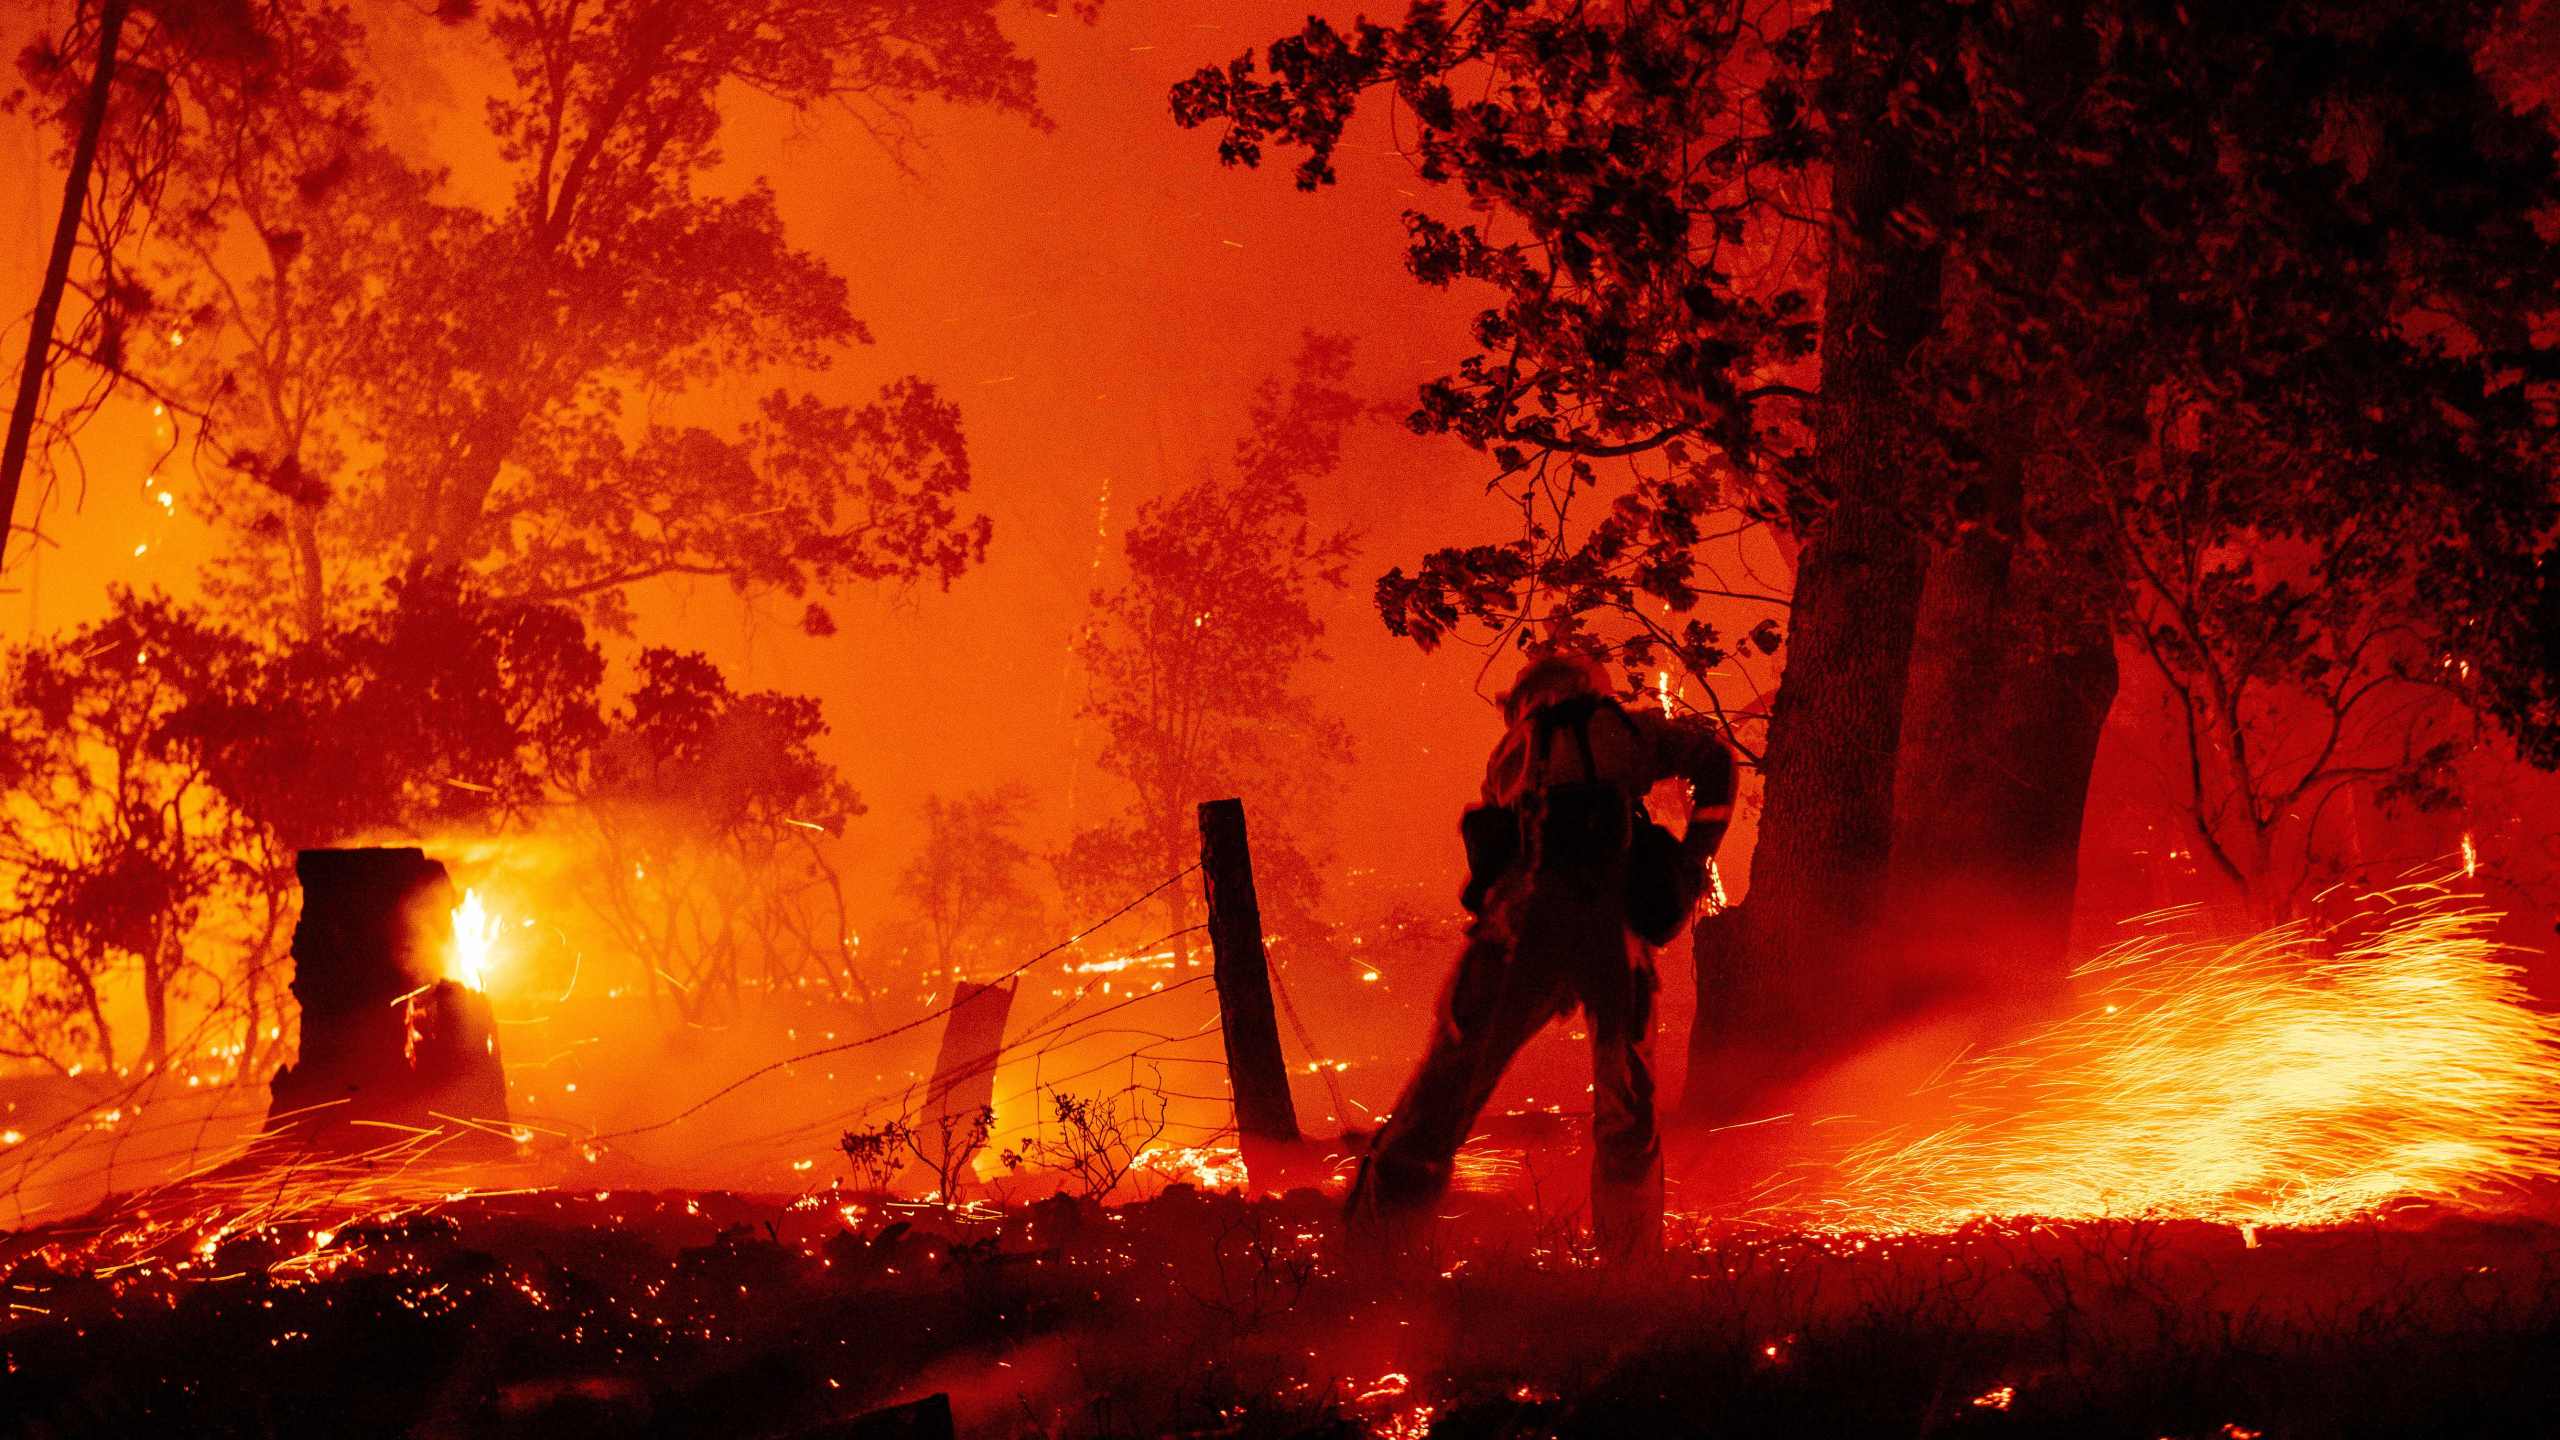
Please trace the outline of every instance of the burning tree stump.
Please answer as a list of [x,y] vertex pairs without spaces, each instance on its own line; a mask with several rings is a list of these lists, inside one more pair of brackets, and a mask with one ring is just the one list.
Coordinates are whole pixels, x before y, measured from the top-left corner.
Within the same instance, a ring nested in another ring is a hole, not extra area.
[[290,949],[296,970],[290,987],[301,1011],[299,1054],[271,1082],[270,1128],[297,1146],[348,1153],[366,1153],[414,1139],[416,1131],[444,1131],[438,1159],[508,1152],[506,1095],[492,1012],[485,995],[450,977],[455,892],[444,866],[415,848],[305,849],[295,861],[304,900]]

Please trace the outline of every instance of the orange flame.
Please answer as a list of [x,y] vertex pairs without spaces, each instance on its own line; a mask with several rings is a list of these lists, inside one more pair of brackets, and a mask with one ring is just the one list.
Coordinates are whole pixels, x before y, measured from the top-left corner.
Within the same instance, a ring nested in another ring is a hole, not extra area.
[[1185,1183],[1213,1192],[1241,1188],[1248,1184],[1249,1178],[1240,1150],[1232,1146],[1183,1146],[1150,1148],[1139,1155],[1135,1164],[1160,1176],[1167,1181]]
[[475,991],[485,991],[487,975],[493,963],[499,925],[497,918],[488,911],[476,890],[466,890],[461,901],[452,912],[452,941],[447,976]]

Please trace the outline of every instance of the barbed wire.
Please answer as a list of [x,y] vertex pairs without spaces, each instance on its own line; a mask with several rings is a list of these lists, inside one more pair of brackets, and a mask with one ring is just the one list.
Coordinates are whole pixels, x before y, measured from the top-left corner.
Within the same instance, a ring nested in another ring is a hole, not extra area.
[[[1175,994],[1214,978],[1200,974],[1159,989],[1135,994],[1089,1014],[1052,1024],[1060,1013],[1087,998],[1080,994],[1048,1014],[1034,1028],[937,1078],[946,1090],[962,1081],[994,1071],[1037,1041],[1048,1041],[1032,1052],[1036,1059],[1056,1048],[1080,1027],[1160,996]],[[874,1093],[849,1108],[762,1135],[737,1139],[717,1148],[729,1150],[776,1144],[815,1132],[860,1122],[892,1106],[903,1106],[901,1121],[912,1120],[920,1108],[907,1103],[915,1096],[914,1085]],[[1135,1032],[1149,1035],[1151,1043],[1076,1074],[1081,1075],[1142,1053],[1153,1046],[1195,1039],[1207,1033],[1205,1026],[1188,1036],[1170,1036],[1157,1032]],[[1006,1104],[1032,1092],[1027,1091],[1003,1098]]]
[[[599,1134],[590,1138],[598,1142],[654,1132],[674,1125],[765,1076],[815,1058],[862,1048],[920,1027],[964,1004],[955,986],[955,996],[949,1004],[930,1008],[918,1017],[859,1038],[818,1047],[759,1066],[670,1117],[648,1124]],[[1080,942],[1085,935],[1104,928],[1201,868],[1197,862],[1166,878],[1095,923],[1083,927],[986,984],[998,986],[1030,970],[1034,965]]]
[[1266,968],[1281,1009],[1298,1039],[1307,1052],[1307,1058],[1322,1080],[1334,1106],[1335,1123],[1348,1123],[1341,1118],[1349,1114],[1349,1107],[1335,1072],[1323,1063],[1323,1053],[1318,1049],[1291,998],[1283,977],[1281,965],[1270,963]]

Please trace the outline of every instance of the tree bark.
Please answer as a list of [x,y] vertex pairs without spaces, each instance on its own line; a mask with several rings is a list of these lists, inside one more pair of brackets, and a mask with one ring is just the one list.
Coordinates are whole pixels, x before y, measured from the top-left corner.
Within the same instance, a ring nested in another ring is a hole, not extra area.
[[2041,555],[2021,555],[2022,542],[1988,525],[1957,538],[1933,560],[1921,602],[1915,656],[1906,693],[1897,777],[1890,902],[1900,938],[1887,1009],[1897,1012],[1956,998],[1999,1012],[2031,1007],[2055,995],[2064,976],[2083,817],[2101,729],[2117,692],[2117,660],[2107,619],[2088,603],[2092,584]]
[[1805,528],[1783,678],[1773,707],[1765,760],[1765,805],[1745,903],[1698,942],[1699,1018],[1694,1028],[1684,1113],[1705,1120],[1736,1118],[1834,1051],[1868,1007],[1860,950],[1884,900],[1902,695],[1925,566],[1923,542],[1912,524],[1914,405],[1903,373],[1916,346],[1937,324],[1942,256],[1925,214],[1936,199],[1906,121],[1889,117],[1897,87],[1932,84],[1931,28],[1943,24],[1932,8],[1859,0],[1835,7],[1831,249],[1825,302],[1822,395],[1816,415],[1815,477],[1820,508]]
[[[1983,457],[1971,480],[1982,500],[1969,523],[1934,548],[1921,604],[1898,758],[1893,874],[1888,893],[1896,925],[1888,1014],[1956,998],[1990,1014],[2034,1007],[2053,996],[2063,980],[2088,782],[2118,680],[2108,585],[2091,539],[2099,520],[2071,466],[2125,463],[2144,430],[2138,377],[2112,375],[2102,347],[2072,343],[2074,318],[2067,309],[2050,317],[2042,345],[2014,348],[2002,413],[1976,421],[1972,448]],[[2029,0],[2011,12],[2026,107],[2055,125],[2070,114],[2100,69],[2095,29],[2078,0]],[[2053,225],[1994,208],[1967,271],[1949,285],[2031,293],[2065,262],[2065,238]]]
[[52,337],[78,235],[79,222],[108,112],[122,26],[128,10],[128,0],[107,0],[100,12],[98,54],[44,276],[30,319],[28,343],[5,441],[0,447],[0,562],[5,562],[6,545],[48,374]]
[[429,534],[416,552],[429,569],[457,571],[471,558],[471,547],[490,494],[535,407],[513,397],[486,407],[470,426],[468,441],[457,464],[442,478],[438,502],[429,518]]

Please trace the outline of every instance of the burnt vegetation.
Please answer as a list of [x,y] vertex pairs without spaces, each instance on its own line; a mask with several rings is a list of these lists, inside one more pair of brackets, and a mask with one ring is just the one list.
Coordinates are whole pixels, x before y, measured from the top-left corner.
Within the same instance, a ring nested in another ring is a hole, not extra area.
[[2149,1221],[1977,1226],[1950,1235],[1725,1234],[1644,1275],[1591,1268],[1537,1211],[1487,1210],[1394,1278],[1347,1272],[1335,1255],[1335,1201],[1313,1192],[1254,1201],[1179,1188],[1110,1211],[1065,1195],[977,1224],[922,1209],[839,1216],[839,1200],[783,1206],[718,1193],[577,1195],[480,1202],[343,1234],[344,1267],[291,1279],[258,1275],[261,1241],[229,1241],[217,1258],[252,1275],[226,1284],[61,1273],[22,1257],[9,1271],[12,1301],[49,1311],[42,1324],[13,1324],[1,1386],[10,1433],[42,1436],[174,1427],[209,1435],[437,1434],[459,1436],[824,1435],[832,1423],[929,1392],[949,1393],[963,1434],[986,1436],[1553,1436],[1914,1433],[1957,1435],[2479,1435],[2531,1433],[2553,1400],[2553,1231],[2407,1213],[2389,1223],[2267,1236],[2253,1249],[2228,1227]]

